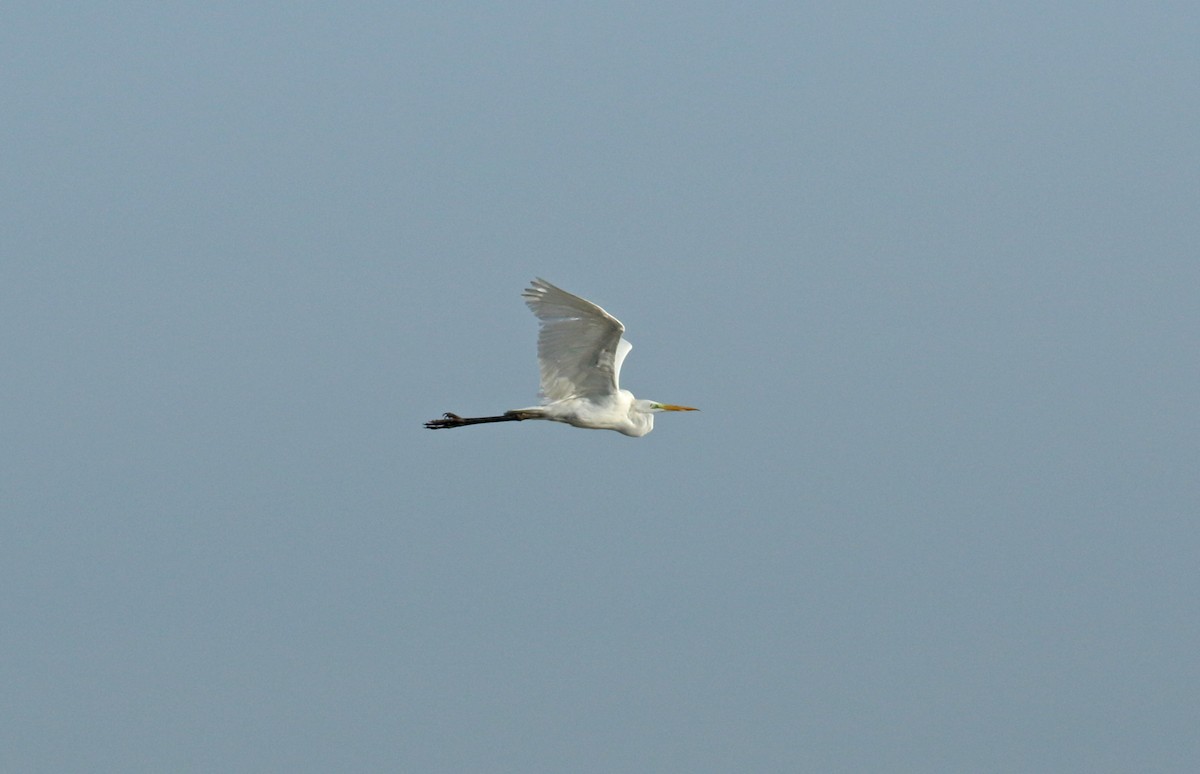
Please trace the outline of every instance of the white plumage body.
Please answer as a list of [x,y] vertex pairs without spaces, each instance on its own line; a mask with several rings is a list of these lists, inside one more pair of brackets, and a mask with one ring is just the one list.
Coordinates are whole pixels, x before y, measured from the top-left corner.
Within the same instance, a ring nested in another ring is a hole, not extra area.
[[642,437],[653,430],[655,413],[663,411],[694,411],[694,408],[638,399],[629,391],[619,388],[621,367],[632,346],[623,336],[625,328],[622,323],[599,306],[536,278],[523,293],[526,303],[539,320],[538,357],[542,403],[538,406],[508,411],[501,416],[466,418],[451,414],[426,423],[426,428],[437,429],[490,422],[542,419],[565,423],[580,428],[613,430],[632,437]]

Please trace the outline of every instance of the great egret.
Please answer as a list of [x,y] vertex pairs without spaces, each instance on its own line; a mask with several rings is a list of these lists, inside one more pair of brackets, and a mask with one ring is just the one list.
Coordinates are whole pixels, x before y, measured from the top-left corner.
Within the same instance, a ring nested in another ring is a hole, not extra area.
[[561,422],[582,428],[614,430],[629,436],[640,437],[652,432],[655,413],[666,411],[695,411],[695,408],[638,399],[630,392],[619,388],[620,368],[632,345],[622,338],[624,325],[596,304],[569,293],[541,279],[535,279],[521,295],[540,322],[538,349],[542,405],[509,411],[499,416],[465,418],[449,412],[424,424],[427,429],[443,429],[485,423],[539,419]]

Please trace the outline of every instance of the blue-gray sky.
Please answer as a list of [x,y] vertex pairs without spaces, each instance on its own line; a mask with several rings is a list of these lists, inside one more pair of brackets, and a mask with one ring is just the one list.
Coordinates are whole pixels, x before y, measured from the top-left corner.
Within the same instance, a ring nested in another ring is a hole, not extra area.
[[[781,771],[1193,771],[1200,767],[1200,433],[1196,397],[1200,379],[1200,11],[1191,3],[427,4],[17,4],[0,12],[0,263],[3,536],[0,542],[0,767],[6,771],[776,772]],[[429,433],[420,423],[445,411],[490,413],[535,402],[535,323],[518,294],[534,275],[598,302],[624,321],[634,344],[623,382],[639,396],[702,407],[701,414],[666,415],[644,440],[538,422]]]

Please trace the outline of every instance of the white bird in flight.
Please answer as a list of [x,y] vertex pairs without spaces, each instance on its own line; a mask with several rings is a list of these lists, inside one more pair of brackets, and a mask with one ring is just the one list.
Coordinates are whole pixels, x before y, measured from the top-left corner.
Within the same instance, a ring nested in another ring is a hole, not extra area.
[[634,437],[644,436],[653,430],[654,414],[665,411],[695,411],[699,409],[635,398],[632,393],[619,387],[620,368],[632,345],[622,338],[624,325],[596,304],[569,293],[541,279],[535,279],[521,295],[540,322],[538,352],[542,405],[508,411],[498,416],[466,418],[450,413],[424,424],[427,429],[443,429],[476,424],[533,419],[557,421],[583,428],[613,430]]

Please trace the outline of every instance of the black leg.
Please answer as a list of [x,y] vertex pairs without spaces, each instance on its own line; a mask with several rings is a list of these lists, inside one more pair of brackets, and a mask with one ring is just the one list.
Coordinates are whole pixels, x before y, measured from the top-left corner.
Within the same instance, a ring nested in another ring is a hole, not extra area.
[[428,421],[424,424],[427,429],[442,429],[460,427],[468,425],[512,421],[520,421],[528,417],[518,412],[509,412],[500,416],[465,418],[452,413],[445,413],[442,418]]

